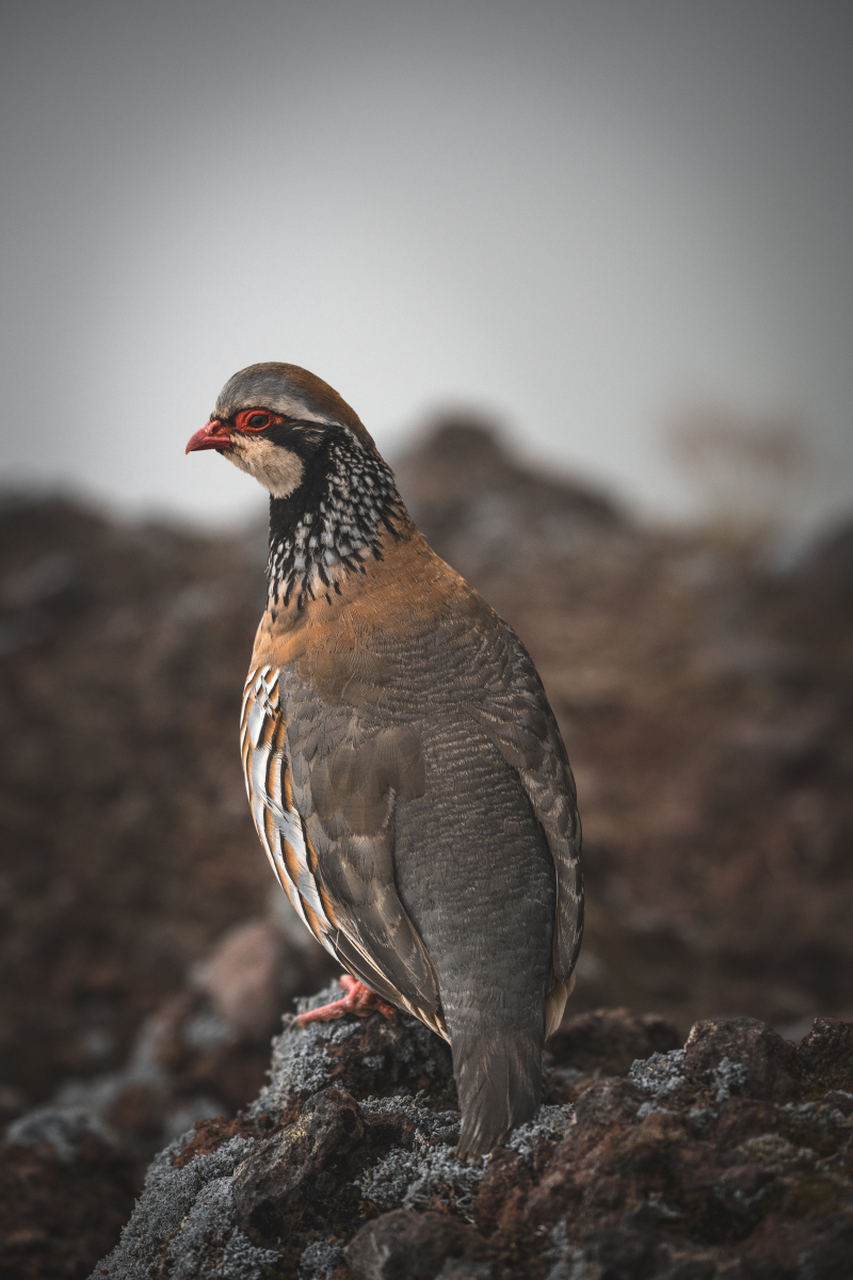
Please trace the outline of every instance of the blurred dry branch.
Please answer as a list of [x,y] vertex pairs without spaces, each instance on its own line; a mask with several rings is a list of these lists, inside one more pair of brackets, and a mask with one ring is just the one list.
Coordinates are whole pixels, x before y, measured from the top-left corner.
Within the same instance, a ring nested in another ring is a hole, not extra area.
[[767,539],[790,522],[798,499],[803,495],[810,472],[811,461],[803,422],[783,414],[752,418],[718,405],[696,405],[675,414],[663,429],[668,452],[700,495],[709,525],[716,534],[734,542],[753,543]]

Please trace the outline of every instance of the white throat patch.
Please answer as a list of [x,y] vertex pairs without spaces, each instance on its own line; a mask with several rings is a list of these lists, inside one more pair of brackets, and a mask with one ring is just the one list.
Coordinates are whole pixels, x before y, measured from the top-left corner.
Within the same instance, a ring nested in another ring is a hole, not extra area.
[[287,498],[299,487],[304,475],[304,466],[300,458],[293,452],[267,439],[243,436],[235,432],[231,437],[231,449],[225,452],[225,456],[240,469],[251,475],[276,498]]

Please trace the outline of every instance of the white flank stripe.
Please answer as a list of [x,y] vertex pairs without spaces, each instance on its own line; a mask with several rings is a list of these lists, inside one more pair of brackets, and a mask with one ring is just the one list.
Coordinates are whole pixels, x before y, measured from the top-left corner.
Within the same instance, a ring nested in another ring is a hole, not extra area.
[[250,704],[248,712],[248,727],[249,739],[252,747],[257,749],[264,725],[268,715],[259,699]]
[[279,877],[289,888],[288,896],[292,905],[305,926],[313,933],[307,920],[297,888],[289,874],[283,854],[282,837],[280,829],[277,833],[275,845],[276,862],[278,867]]
[[[251,672],[248,678],[241,711],[241,752],[245,752],[246,787],[258,836],[278,878],[303,922],[310,929],[302,899],[313,909],[323,927],[321,931],[323,944],[333,956],[335,951],[325,931],[332,928],[323,906],[317,883],[309,867],[303,829],[298,814],[285,808],[283,782],[287,763],[284,752],[261,744],[267,730],[274,728],[268,723],[280,713],[272,701],[281,674],[267,666]],[[284,839],[297,855],[298,881],[294,884],[284,857]],[[276,836],[270,848],[264,824],[265,811],[271,814],[276,830]],[[247,735],[250,748],[245,751]]]

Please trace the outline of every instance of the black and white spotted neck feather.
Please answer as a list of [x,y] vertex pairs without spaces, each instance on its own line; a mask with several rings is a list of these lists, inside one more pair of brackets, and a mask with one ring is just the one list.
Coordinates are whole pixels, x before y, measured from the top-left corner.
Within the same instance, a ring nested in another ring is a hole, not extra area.
[[369,558],[382,559],[380,543],[384,530],[399,538],[410,520],[389,467],[377,453],[353,440],[345,429],[330,431],[308,469],[304,481],[290,497],[270,499],[270,551],[268,565],[268,606],[272,612],[294,600],[300,609],[306,600],[325,597],[330,601],[333,592],[339,592],[342,579],[350,572],[364,572],[363,562]]

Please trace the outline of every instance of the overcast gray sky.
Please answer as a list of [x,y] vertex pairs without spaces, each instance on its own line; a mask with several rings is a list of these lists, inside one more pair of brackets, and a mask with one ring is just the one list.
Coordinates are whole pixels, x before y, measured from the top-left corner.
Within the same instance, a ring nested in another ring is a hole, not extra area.
[[498,413],[524,452],[615,486],[651,514],[678,515],[691,501],[660,446],[660,424],[678,405],[705,398],[744,413],[792,413],[805,421],[817,460],[812,510],[837,511],[849,505],[853,462],[853,5],[815,0],[463,0],[145,1],[34,0],[2,6],[2,236],[3,485],[63,482],[131,512],[158,509],[215,522],[252,510],[261,491],[215,454],[184,457],[183,448],[232,371],[257,360],[283,359],[307,366],[338,388],[390,455],[432,406],[460,402]]

